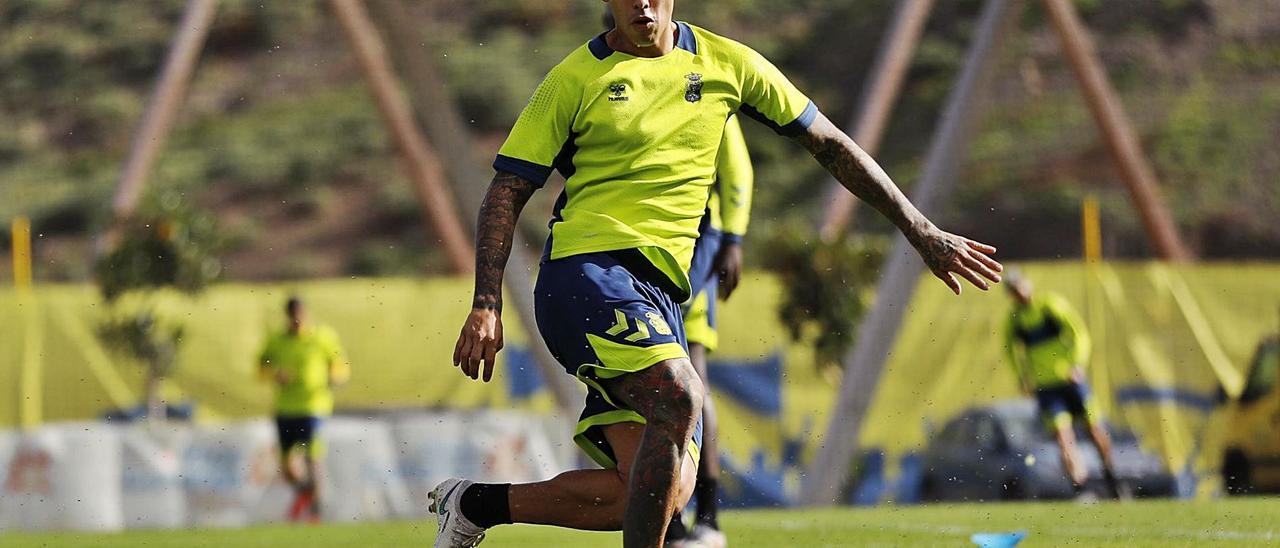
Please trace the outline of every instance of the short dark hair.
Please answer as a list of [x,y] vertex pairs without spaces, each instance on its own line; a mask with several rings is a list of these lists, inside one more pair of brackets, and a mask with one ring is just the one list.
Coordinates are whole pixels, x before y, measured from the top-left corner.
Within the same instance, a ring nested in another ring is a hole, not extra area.
[[614,28],[616,24],[611,11],[607,6],[603,13],[602,17],[602,21],[603,25],[606,30],[610,30]]
[[290,315],[294,314],[302,308],[303,304],[302,300],[296,296],[290,296],[287,300],[285,306],[285,311]]

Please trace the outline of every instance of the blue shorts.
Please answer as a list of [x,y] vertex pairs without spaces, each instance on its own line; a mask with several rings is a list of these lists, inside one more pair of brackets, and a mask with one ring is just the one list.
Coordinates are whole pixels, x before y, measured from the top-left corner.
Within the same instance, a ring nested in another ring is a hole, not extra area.
[[1065,384],[1036,388],[1035,393],[1041,416],[1047,427],[1054,428],[1069,427],[1073,420],[1093,421],[1097,416],[1090,395],[1088,385],[1084,383],[1065,383]]
[[[720,230],[707,226],[703,226],[696,241],[689,272],[691,287],[691,294],[695,295],[708,290],[714,292],[718,283],[718,277],[713,270],[714,260],[720,249],[723,234]],[[702,225],[709,225],[705,221]]]
[[294,448],[300,448],[312,454],[320,448],[315,437],[322,418],[315,416],[276,416],[276,423],[281,456],[287,456]]
[[713,269],[714,260],[720,249],[723,235],[721,231],[711,228],[705,222],[696,243],[689,273],[692,290],[690,299],[682,307],[688,341],[692,344],[700,344],[713,351],[718,345],[718,338],[716,330],[716,303],[718,295],[718,276]]
[[[583,254],[543,262],[535,288],[535,315],[539,331],[551,353],[568,372],[588,386],[585,405],[574,435],[575,442],[597,463],[607,468],[617,467],[616,455],[604,436],[602,427],[625,422],[645,423],[641,414],[612,399],[599,381],[643,370],[664,360],[688,357],[679,307],[672,298],[673,284],[637,251],[627,250]],[[697,458],[701,440],[701,425],[699,421],[690,451]]]

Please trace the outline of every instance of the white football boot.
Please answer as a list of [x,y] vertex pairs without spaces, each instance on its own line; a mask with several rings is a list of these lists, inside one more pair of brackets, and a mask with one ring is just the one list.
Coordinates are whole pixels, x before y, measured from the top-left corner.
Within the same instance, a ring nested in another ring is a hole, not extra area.
[[701,523],[696,525],[682,541],[681,548],[727,548],[727,539],[724,533],[707,525]]
[[434,546],[438,548],[472,548],[478,546],[485,538],[485,529],[475,525],[462,514],[460,507],[461,494],[474,482],[457,478],[451,478],[439,484],[428,495],[430,501],[429,510],[437,515],[438,531]]

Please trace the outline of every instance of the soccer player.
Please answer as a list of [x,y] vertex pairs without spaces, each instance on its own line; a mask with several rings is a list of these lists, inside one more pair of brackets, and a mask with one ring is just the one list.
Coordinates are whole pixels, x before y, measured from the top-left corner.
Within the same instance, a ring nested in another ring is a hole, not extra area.
[[768,61],[748,47],[672,18],[674,0],[607,0],[618,26],[578,48],[550,71],[523,111],[494,162],[496,173],[479,213],[475,295],[455,348],[454,362],[469,378],[491,380],[496,354],[502,347],[501,283],[517,217],[533,192],[557,169],[568,178],[552,217],[551,231],[534,291],[538,329],[552,354],[589,389],[574,441],[604,469],[568,471],[546,481],[524,484],[483,484],[455,478],[441,483],[430,495],[440,523],[436,547],[474,546],[482,540],[486,528],[505,523],[547,524],[579,529],[622,530],[625,547],[660,547],[670,519],[691,497],[699,451],[704,388],[688,357],[678,304],[689,298],[692,289],[688,274],[699,223],[704,213],[726,119],[735,112],[746,114],[798,142],[851,191],[882,213],[906,235],[936,276],[959,293],[957,275],[984,289],[999,278],[1000,265],[988,256],[992,247],[938,229],[912,205],[877,164],[830,121]]
[[[731,115],[725,125],[716,164],[716,173],[704,215],[700,224],[689,273],[692,297],[681,306],[690,360],[704,388],[702,449],[697,471],[693,497],[697,509],[694,528],[689,531],[678,512],[666,533],[666,541],[677,547],[718,548],[728,543],[718,524],[718,480],[720,473],[718,446],[718,428],[707,370],[707,355],[719,345],[715,322],[717,295],[726,300],[737,287],[741,275],[743,258],[741,243],[748,225],[754,178],[753,167],[738,118]],[[605,31],[612,30],[615,24],[611,11],[606,10],[603,18]]]
[[1080,318],[1062,296],[1049,292],[1033,293],[1032,281],[1016,273],[1008,277],[1006,287],[1015,302],[1005,328],[1006,349],[1020,384],[1026,394],[1035,396],[1045,428],[1053,434],[1059,446],[1064,469],[1077,491],[1082,493],[1088,473],[1076,445],[1074,423],[1077,419],[1085,424],[1101,456],[1105,480],[1113,495],[1120,495],[1113,464],[1110,438],[1090,396],[1083,369],[1088,360],[1092,342]]
[[295,498],[288,515],[290,520],[319,521],[320,509],[317,491],[318,461],[322,455],[322,446],[315,434],[321,420],[332,414],[333,404],[332,388],[344,383],[349,378],[349,367],[335,332],[328,327],[308,325],[305,307],[300,299],[293,297],[286,302],[287,327],[269,336],[259,357],[260,373],[263,379],[274,382],[277,387],[276,419],[283,475],[295,492]]

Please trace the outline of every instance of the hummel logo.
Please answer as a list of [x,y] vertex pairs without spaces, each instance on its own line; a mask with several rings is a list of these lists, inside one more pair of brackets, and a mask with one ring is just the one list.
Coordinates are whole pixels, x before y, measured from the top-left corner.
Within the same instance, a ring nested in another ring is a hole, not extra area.
[[610,93],[609,101],[628,101],[629,97],[625,95],[626,91],[626,85],[623,83],[614,83],[607,86]]

